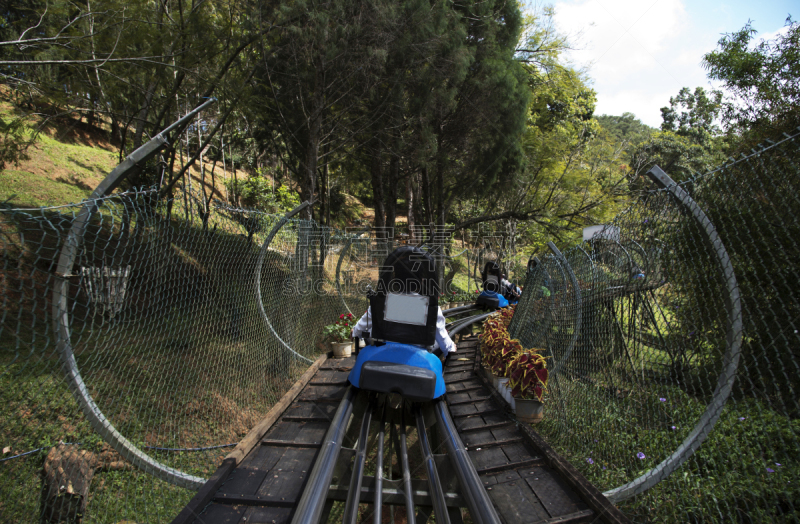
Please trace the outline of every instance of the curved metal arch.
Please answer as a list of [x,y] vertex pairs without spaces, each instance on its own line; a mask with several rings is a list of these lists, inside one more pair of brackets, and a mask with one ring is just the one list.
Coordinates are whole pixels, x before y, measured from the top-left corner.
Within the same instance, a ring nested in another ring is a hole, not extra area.
[[644,264],[645,268],[641,268],[645,273],[646,277],[649,276],[649,260],[646,252],[642,246],[636,241],[632,239],[627,239],[627,243],[633,244],[635,250],[640,252],[642,256],[642,260]]
[[611,239],[611,241],[615,243],[622,249],[626,256],[628,260],[628,268],[627,270],[628,276],[632,270],[632,268],[634,264],[633,259],[629,252],[618,239]]
[[370,231],[370,226],[367,226],[365,229],[358,233],[353,237],[348,238],[346,244],[341,250],[335,273],[335,284],[338,295],[343,305],[348,312],[348,313],[353,314],[343,297],[340,284],[340,271],[344,256],[348,250],[353,240]]
[[291,217],[297,214],[307,207],[311,205],[312,201],[305,201],[286,214],[272,229],[262,245],[256,265],[255,270],[255,291],[260,313],[264,321],[275,337],[288,352],[295,358],[309,364],[313,364],[313,361],[299,354],[281,338],[272,325],[266,313],[261,296],[261,270],[266,253],[269,245],[279,230],[289,221]]
[[197,490],[205,483],[206,479],[188,474],[165,465],[149,456],[124,437],[111,423],[94,401],[84,382],[76,361],[71,341],[69,308],[67,302],[70,284],[68,279],[83,242],[87,227],[92,217],[98,210],[98,201],[107,196],[138,166],[155,155],[170,143],[168,133],[176,129],[176,137],[195,115],[217,100],[209,99],[161,132],[130,155],[101,181],[86,201],[74,221],[61,249],[56,270],[52,299],[53,323],[57,351],[71,392],[92,427],[112,448],[138,468],[160,479],[185,488]]
[[555,367],[552,372],[556,375],[565,362],[569,359],[574,348],[576,342],[580,334],[582,323],[582,294],[575,275],[570,265],[564,256],[557,248],[553,242],[548,242],[548,247],[553,253],[562,266],[566,268],[570,280],[573,286],[575,297],[575,302],[577,313],[571,341],[563,357],[557,362]]
[[715,425],[730,394],[735,378],[742,347],[743,323],[739,289],[731,260],[712,222],[690,195],[657,166],[646,173],[657,184],[668,191],[686,214],[697,222],[706,247],[715,255],[726,285],[725,307],[727,315],[726,336],[726,351],[723,357],[723,366],[710,402],[692,431],[674,452],[662,462],[632,481],[603,493],[611,502],[616,503],[636,495],[645,491],[667,477],[679,467],[698,449]]

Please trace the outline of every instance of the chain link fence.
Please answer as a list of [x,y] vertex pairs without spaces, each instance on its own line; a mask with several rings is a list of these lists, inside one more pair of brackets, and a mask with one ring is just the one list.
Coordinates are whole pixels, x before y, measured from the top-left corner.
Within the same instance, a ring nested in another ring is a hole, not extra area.
[[799,134],[775,144],[768,144],[705,175],[675,186],[658,168],[650,175],[665,188],[647,193],[590,240],[560,252],[554,245],[528,273],[524,294],[509,330],[527,347],[544,348],[551,372],[545,419],[537,428],[548,441],[636,522],[800,522],[800,407],[796,396],[800,388],[800,263],[800,172],[798,168]]
[[[0,212],[2,319],[0,326],[0,443],[3,447],[0,468],[0,522],[57,521],[65,515],[84,515],[84,522],[169,522],[239,440],[261,419],[324,348],[321,343],[322,326],[333,322],[342,307],[332,279],[347,234],[295,219],[281,227],[268,245],[263,243],[280,218],[253,211],[217,206],[204,221],[180,200],[158,201],[155,191],[134,191],[74,205],[31,210],[5,209]],[[83,210],[93,209],[78,246],[71,235]],[[353,308],[365,308],[366,302],[355,290],[344,296]],[[58,271],[66,255],[68,271]]]
[[[365,292],[386,255],[411,234],[323,228],[319,224],[211,203],[209,210],[190,194],[166,202],[153,190],[137,190],[66,206],[35,209],[0,209],[2,307],[0,315],[0,522],[39,522],[81,518],[83,522],[169,522],[238,441],[249,431],[323,350],[322,328],[348,310],[358,317],[367,307]],[[536,429],[636,522],[799,522],[800,411],[795,393],[800,387],[800,309],[797,287],[800,223],[798,135],[675,187],[656,170],[653,177],[669,187],[649,193],[591,240],[560,252],[552,243],[548,255],[505,262],[511,279],[526,275],[523,295],[510,330],[527,347],[544,348],[551,372],[545,419]],[[466,235],[445,250],[443,277],[464,294],[473,293],[482,263],[499,255],[483,241],[465,242]],[[421,231],[413,241],[432,244],[437,233]]]
[[[169,201],[159,200],[155,190],[140,190],[64,206],[35,209],[0,209],[2,320],[0,324],[0,436],[0,522],[60,522],[81,518],[83,522],[169,522],[241,439],[281,397],[319,354],[326,351],[321,329],[348,311],[359,317],[367,309],[366,288],[377,281],[379,264],[404,237],[363,230],[342,231],[299,220],[214,203],[203,213],[202,197],[189,193]],[[445,263],[450,279],[467,281],[463,249]],[[421,231],[418,241],[432,244],[431,234]]]

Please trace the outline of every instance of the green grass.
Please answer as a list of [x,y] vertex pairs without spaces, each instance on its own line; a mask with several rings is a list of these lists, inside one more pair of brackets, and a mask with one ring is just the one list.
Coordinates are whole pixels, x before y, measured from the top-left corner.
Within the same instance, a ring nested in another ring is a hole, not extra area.
[[[645,493],[622,503],[621,508],[636,522],[713,523],[736,522],[796,522],[800,513],[800,449],[796,444],[800,429],[800,421],[781,415],[762,402],[752,399],[729,401],[710,435],[698,451],[674,474]],[[650,392],[639,391],[619,399],[581,382],[565,380],[562,376],[560,394],[550,396],[545,420],[536,428],[556,449],[602,491],[613,488],[635,479],[668,457],[689,434],[706,407],[706,400],[689,397],[680,388],[664,386]]]

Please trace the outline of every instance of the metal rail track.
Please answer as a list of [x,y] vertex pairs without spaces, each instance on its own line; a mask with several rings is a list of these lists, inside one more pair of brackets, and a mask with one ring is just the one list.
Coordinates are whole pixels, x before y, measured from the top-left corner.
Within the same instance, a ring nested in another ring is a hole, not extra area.
[[458,352],[445,362],[444,374],[448,393],[435,402],[415,403],[395,397],[356,390],[345,381],[355,359],[320,359],[302,383],[295,384],[291,398],[283,398],[267,423],[260,424],[228,458],[172,524],[190,524],[271,522],[276,524],[338,522],[396,522],[400,519],[412,524],[425,524],[433,516],[437,523],[462,524],[465,511],[473,522],[510,524],[603,522],[626,523],[626,519],[590,484],[546,445],[530,427],[517,424],[505,403],[481,375],[477,338],[461,340]]

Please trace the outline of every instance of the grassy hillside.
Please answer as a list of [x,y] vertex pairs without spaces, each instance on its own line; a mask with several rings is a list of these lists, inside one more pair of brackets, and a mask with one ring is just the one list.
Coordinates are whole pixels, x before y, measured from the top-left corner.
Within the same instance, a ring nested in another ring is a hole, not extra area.
[[[93,190],[119,162],[118,148],[110,143],[106,132],[73,119],[62,119],[55,124],[45,129],[27,152],[28,159],[20,161],[18,165],[9,164],[0,173],[0,202],[8,201],[16,207],[33,207],[59,205],[80,201],[90,195]],[[224,201],[226,195],[222,167],[218,162],[216,169],[215,197]],[[0,118],[7,122],[14,116],[14,106],[6,101],[0,101]],[[193,186],[197,188],[201,182],[199,164],[191,169]],[[241,179],[249,175],[244,171],[237,169],[237,177]],[[212,169],[212,163],[206,163],[207,173]],[[232,176],[229,170],[227,176]]]

